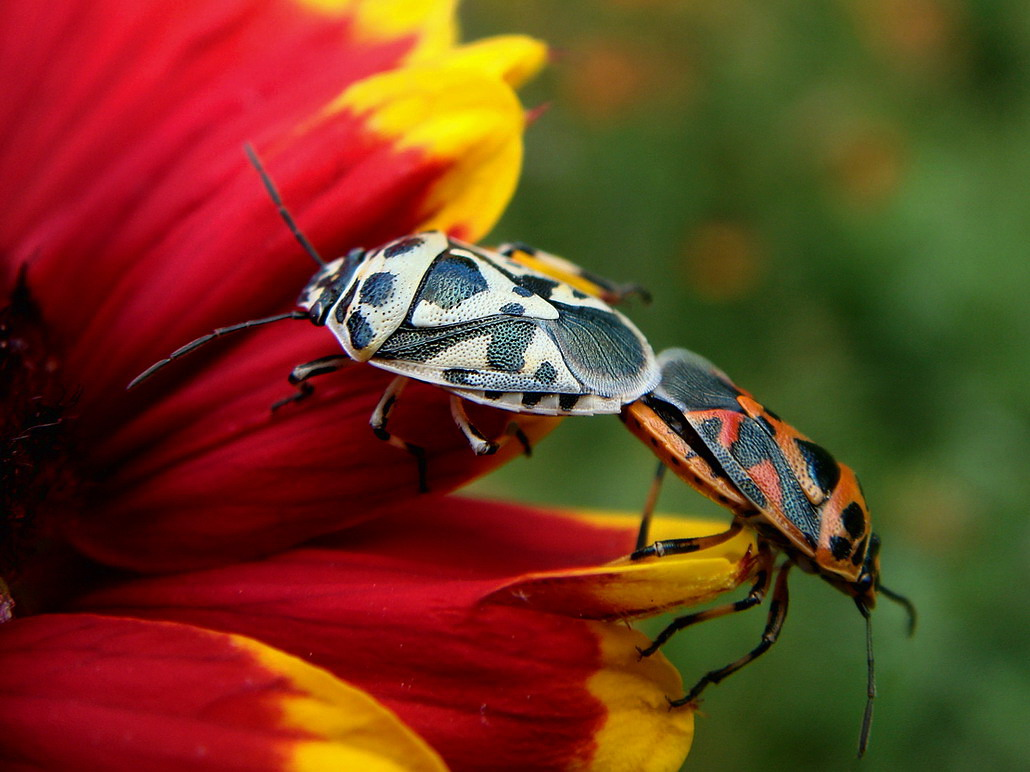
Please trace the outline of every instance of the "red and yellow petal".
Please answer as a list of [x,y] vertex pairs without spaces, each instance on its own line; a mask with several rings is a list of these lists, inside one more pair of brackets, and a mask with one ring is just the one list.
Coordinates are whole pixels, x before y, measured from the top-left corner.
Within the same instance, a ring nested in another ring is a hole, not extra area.
[[[598,629],[598,636],[602,643],[602,660],[607,664],[588,681],[588,689],[606,706],[607,718],[596,734],[590,765],[591,769],[615,772],[634,772],[638,770],[679,770],[691,747],[694,733],[694,712],[692,708],[669,710],[667,697],[681,692],[682,684],[679,676],[663,657],[640,658],[637,652],[641,637],[636,631],[618,626],[593,623]],[[665,721],[660,716],[661,710],[666,712]]]
[[[288,234],[242,153],[243,142],[254,142],[313,242],[329,256],[358,245],[371,246],[419,228],[441,227],[475,238],[493,223],[515,185],[521,153],[522,112],[509,85],[540,65],[540,45],[517,37],[452,50],[453,3],[385,2],[342,3],[330,14],[293,0],[200,4],[170,13],[149,4],[129,15],[118,5],[93,4],[87,12],[70,3],[57,3],[41,31],[40,45],[54,56],[35,58],[39,73],[12,57],[12,82],[32,84],[15,102],[23,109],[2,123],[10,141],[0,153],[0,181],[21,193],[0,226],[1,286],[8,291],[20,264],[29,264],[29,286],[66,352],[68,376],[84,384],[83,407],[106,406],[138,369],[210,327],[269,313],[291,303],[313,269]],[[5,30],[34,28],[36,24],[14,19]],[[117,77],[118,67],[131,62],[133,77]],[[96,420],[108,424],[114,411],[108,411]]]
[[[493,758],[495,769],[635,769],[646,759],[650,769],[676,769],[689,747],[692,734],[692,713],[668,710],[666,698],[682,695],[678,673],[659,655],[640,662],[636,649],[647,644],[645,636],[622,625],[582,619],[577,609],[496,602],[499,589],[515,586],[521,577],[567,572],[582,594],[582,570],[607,564],[632,549],[636,529],[628,522],[562,516],[521,507],[443,497],[424,497],[415,505],[394,506],[375,520],[315,544],[261,561],[202,572],[128,582],[81,599],[82,610],[179,621],[249,636],[304,657],[374,695],[438,750],[453,768],[476,769],[483,758]],[[676,579],[656,575],[652,591],[659,600],[675,594],[663,584]],[[636,594],[627,612],[642,613]],[[604,594],[603,579],[594,595]]]
[[377,44],[394,40],[412,38],[416,41],[404,59],[409,62],[438,55],[451,47],[457,36],[456,12],[457,0],[294,0],[302,5],[331,16],[349,15],[355,19],[355,38]]
[[[12,88],[6,93],[0,179],[20,192],[0,227],[0,244],[18,247],[14,260],[30,259],[37,248],[44,264],[66,246],[80,256],[89,255],[137,217],[140,203],[162,189],[180,167],[196,173],[195,186],[178,205],[188,207],[224,169],[224,164],[208,170],[203,165],[239,152],[239,143],[259,132],[287,126],[324,103],[352,81],[398,66],[429,37],[440,39],[439,23],[402,25],[394,38],[363,18],[374,3],[349,4],[340,14],[326,15],[293,0],[248,0],[213,3],[196,0],[171,7],[149,3],[133,5],[104,0],[87,5],[61,0],[42,9],[31,5],[7,11],[0,66]],[[435,8],[427,15],[439,17],[449,9]]]
[[[358,246],[372,247],[405,233],[437,227],[475,240],[493,224],[513,192],[521,164],[522,108],[504,77],[526,57],[525,45],[490,45],[498,72],[484,71],[443,59],[439,65],[411,66],[362,79],[316,111],[239,137],[231,151],[214,156],[198,148],[183,154],[144,202],[143,210],[118,233],[116,241],[136,243],[137,249],[121,251],[115,243],[103,252],[106,266],[91,265],[80,283],[66,281],[84,270],[80,254],[70,267],[59,255],[49,261],[45,251],[29,269],[30,287],[40,287],[44,311],[67,309],[53,320],[73,343],[68,353],[69,368],[94,388],[83,397],[90,405],[124,384],[157,358],[211,328],[289,308],[315,267],[294,242],[241,151],[244,140],[252,140],[307,237],[328,257]],[[74,272],[60,283],[50,269]],[[184,201],[194,202],[186,212],[175,212]]]
[[535,40],[513,35],[464,46],[434,64],[400,70],[367,79],[351,87],[329,108],[329,112],[367,116],[371,133],[389,139],[397,154],[412,153],[424,163],[438,166],[447,172],[438,177],[419,205],[419,229],[441,229],[472,242],[479,240],[495,223],[513,193],[521,167],[524,112],[513,92],[500,84],[520,83],[538,71],[546,58],[546,48]]
[[[523,606],[550,612],[603,620],[632,619],[651,616],[676,608],[703,604],[735,588],[750,577],[756,564],[757,546],[754,531],[743,530],[724,543],[698,552],[632,561],[623,557],[601,566],[544,571],[521,576],[492,593],[488,598],[490,602]],[[651,540],[700,537],[719,533],[728,529],[724,521],[684,520],[658,517],[652,522]],[[617,517],[609,514],[584,516],[587,522],[600,522],[631,529],[639,525],[639,517]]]
[[164,622],[148,622],[84,614],[38,616],[0,626],[0,760],[7,769],[150,770],[217,769],[290,770],[357,769],[386,772],[397,770],[444,770],[439,756],[376,700],[318,668],[250,639]]
[[[117,4],[97,3],[87,12],[59,1],[41,29],[39,42],[53,57],[25,57],[17,82],[53,79],[55,88],[18,93],[23,109],[1,128],[13,141],[0,152],[0,180],[24,193],[0,227],[1,274],[9,280],[24,262],[30,293],[42,309],[67,393],[76,393],[75,430],[82,448],[76,475],[88,481],[88,505],[65,519],[78,547],[107,563],[153,571],[208,565],[268,553],[367,517],[374,506],[414,494],[416,477],[412,459],[374,439],[366,420],[387,378],[367,367],[340,375],[301,410],[271,416],[268,407],[289,392],[283,378],[298,363],[340,351],[332,335],[301,323],[244,334],[170,367],[134,394],[123,393],[129,380],[160,357],[213,328],[289,309],[314,267],[291,237],[242,151],[244,141],[253,142],[303,229],[327,257],[430,226],[475,238],[491,226],[513,191],[521,161],[523,111],[511,88],[540,68],[546,53],[540,43],[514,35],[455,48],[453,2],[321,2],[241,0],[236,4],[198,3],[169,13],[149,4],[122,15]],[[397,424],[430,450],[431,486],[447,491],[515,454],[511,448],[491,459],[475,459],[451,424],[446,394],[410,388]],[[531,436],[541,436],[555,421],[529,418],[523,428]],[[40,140],[56,125],[77,127],[60,143]],[[46,117],[35,133],[23,131],[22,116]],[[490,415],[482,428],[503,430],[504,419]],[[132,64],[133,78],[118,77],[118,64]]]

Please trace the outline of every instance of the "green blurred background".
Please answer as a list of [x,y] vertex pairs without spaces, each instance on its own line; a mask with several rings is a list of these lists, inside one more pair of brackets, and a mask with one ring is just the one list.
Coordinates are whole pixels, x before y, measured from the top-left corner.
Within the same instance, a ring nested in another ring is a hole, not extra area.
[[[884,584],[913,598],[921,615],[916,638],[906,639],[902,609],[883,601],[874,616],[879,690],[871,746],[861,769],[1029,769],[1030,541],[1026,460],[1030,430],[1030,5],[1026,0],[839,0],[833,3],[798,0],[563,0],[470,0],[462,7],[466,39],[516,30],[550,41],[558,56],[544,76],[523,92],[527,104],[552,104],[528,132],[525,168],[518,195],[490,241],[518,239],[566,256],[612,278],[644,282],[656,296],[650,308],[632,304],[628,310],[658,349],[680,344],[712,358],[740,384],[860,472],[883,546]],[[851,601],[816,579],[797,574],[785,634],[767,657],[707,693],[689,769],[851,769],[866,688],[863,625]],[[586,508],[638,510],[652,474],[652,456],[613,417],[567,420],[528,462],[517,462],[475,486],[478,494]],[[747,651],[759,638],[765,614],[759,610],[683,632],[667,651],[688,682]],[[670,480],[659,509],[684,514],[718,512],[686,485]]]

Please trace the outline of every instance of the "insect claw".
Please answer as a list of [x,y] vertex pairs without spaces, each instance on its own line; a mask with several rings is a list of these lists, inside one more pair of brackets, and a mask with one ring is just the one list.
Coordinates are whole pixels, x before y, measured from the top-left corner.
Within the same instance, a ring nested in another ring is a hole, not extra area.
[[476,444],[478,445],[474,449],[477,456],[485,456],[494,455],[500,447],[498,443],[486,440]]
[[510,433],[518,440],[522,447],[523,453],[527,458],[531,458],[533,449],[528,437],[522,429],[518,425],[513,422],[510,429]]
[[660,646],[653,642],[650,645],[644,648],[636,647],[639,657],[638,661],[651,656],[659,650]]
[[425,494],[429,492],[428,479],[428,469],[426,455],[424,448],[408,443],[407,450],[415,457],[418,473],[418,487],[420,493]]
[[296,392],[273,403],[270,407],[271,412],[274,413],[285,405],[292,403],[299,402],[307,398],[313,394],[314,389],[311,384],[304,382],[298,382],[294,384],[297,388]]
[[695,699],[688,695],[683,697],[674,699],[666,696],[669,711],[674,710],[684,706],[695,702]]

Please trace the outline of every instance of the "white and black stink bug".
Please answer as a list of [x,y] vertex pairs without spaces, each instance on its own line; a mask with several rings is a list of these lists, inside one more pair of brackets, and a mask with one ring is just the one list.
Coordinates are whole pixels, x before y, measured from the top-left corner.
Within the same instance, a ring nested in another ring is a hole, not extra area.
[[[569,261],[517,244],[491,251],[456,240],[437,230],[410,235],[373,250],[356,249],[326,264],[299,230],[250,146],[245,149],[290,230],[320,268],[297,299],[300,310],[221,328],[186,345],[133,379],[130,389],[172,361],[225,334],[284,319],[307,319],[332,331],[344,352],[296,366],[288,378],[299,390],[272,408],[311,394],[310,377],[335,371],[351,361],[368,363],[397,374],[374,410],[370,423],[377,436],[412,453],[418,459],[420,488],[426,490],[424,450],[387,432],[389,413],[408,378],[429,383],[452,392],[450,412],[476,454],[492,454],[500,446],[471,425],[461,399],[516,412],[558,416],[614,413],[656,387],[661,375],[651,346],[631,321],[607,304],[640,289],[621,286],[584,272]],[[529,445],[516,427],[513,434]]]

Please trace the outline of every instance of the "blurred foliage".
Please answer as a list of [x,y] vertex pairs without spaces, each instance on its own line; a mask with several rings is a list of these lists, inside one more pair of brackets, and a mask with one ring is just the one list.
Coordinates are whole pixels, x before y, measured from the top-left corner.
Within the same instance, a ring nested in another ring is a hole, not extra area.
[[[1023,724],[1030,713],[1030,613],[1024,588],[1030,579],[1027,462],[1030,428],[1030,7],[1024,0],[679,0],[468,1],[463,12],[468,37],[511,31],[533,33],[554,45],[556,59],[544,78],[525,93],[528,104],[551,105],[528,131],[525,170],[518,196],[492,240],[522,239],[618,279],[640,281],[653,289],[654,303],[628,309],[658,349],[681,344],[718,362],[736,381],[859,471],[884,545],[884,583],[915,600],[921,615],[918,633],[906,640],[902,610],[884,601],[874,616],[879,694],[866,769],[1025,769],[1030,755]],[[791,614],[780,642],[764,659],[707,693],[689,769],[851,769],[865,691],[863,624],[850,600],[800,573],[793,580]],[[568,420],[535,454],[476,485],[477,494],[591,509],[639,509],[653,470],[652,457],[613,417]],[[708,623],[681,634],[667,650],[688,681],[740,655],[758,641],[763,612]],[[666,484],[660,510],[681,513],[714,512],[702,498],[674,480]]]

